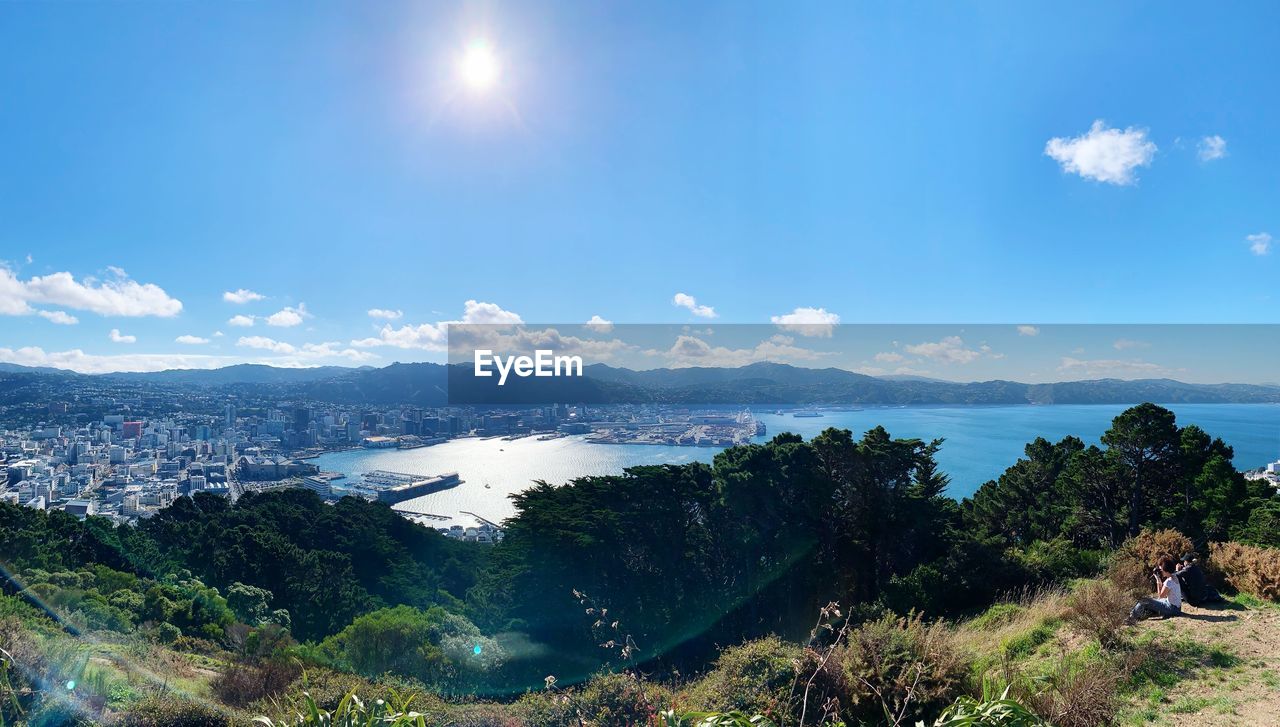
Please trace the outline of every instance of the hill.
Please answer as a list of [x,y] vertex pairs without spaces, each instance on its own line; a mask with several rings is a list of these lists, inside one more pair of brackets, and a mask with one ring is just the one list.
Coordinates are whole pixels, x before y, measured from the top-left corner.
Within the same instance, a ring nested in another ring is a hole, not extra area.
[[678,405],[853,406],[1074,404],[1199,403],[1280,403],[1279,386],[1244,384],[1192,384],[1169,379],[1103,379],[1034,384],[1011,381],[954,382],[920,377],[876,377],[836,368],[813,369],[765,361],[735,368],[664,368],[637,370],[594,364],[585,367],[583,377],[513,379],[500,388],[496,378],[476,379],[468,366],[422,362],[358,368],[337,367],[283,368],[248,363],[213,369],[179,369],[155,372],[83,375],[57,370],[1,365],[0,372],[50,377],[50,381],[89,383],[100,380],[140,385],[222,387],[266,387],[283,398],[305,398],[342,403],[399,404],[441,406],[452,403],[535,405],[560,402],[599,404],[642,403]]

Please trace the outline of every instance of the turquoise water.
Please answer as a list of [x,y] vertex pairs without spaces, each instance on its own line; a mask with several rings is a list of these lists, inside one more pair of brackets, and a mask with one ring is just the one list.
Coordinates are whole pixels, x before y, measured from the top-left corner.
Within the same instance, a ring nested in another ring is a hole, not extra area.
[[[404,503],[414,510],[446,516],[461,524],[475,521],[469,513],[497,522],[515,512],[507,496],[523,489],[536,479],[559,484],[578,476],[616,473],[632,465],[710,461],[719,450],[712,448],[588,444],[579,436],[546,441],[527,438],[515,441],[463,439],[414,450],[358,450],[325,454],[314,461],[324,470],[342,472],[351,477],[375,469],[431,474],[457,470],[464,481],[461,486]],[[943,471],[951,476],[950,495],[966,497],[985,481],[993,479],[1021,455],[1024,445],[1039,435],[1055,441],[1070,434],[1094,444],[1124,406],[1050,406],[935,407],[875,408],[853,411],[829,411],[821,418],[795,418],[786,414],[756,413],[767,424],[769,436],[788,430],[809,438],[829,427],[848,428],[858,433],[881,424],[895,437],[942,438],[946,440],[937,458]],[[1255,468],[1280,458],[1280,405],[1172,405],[1180,425],[1196,424],[1235,447],[1237,468]]]

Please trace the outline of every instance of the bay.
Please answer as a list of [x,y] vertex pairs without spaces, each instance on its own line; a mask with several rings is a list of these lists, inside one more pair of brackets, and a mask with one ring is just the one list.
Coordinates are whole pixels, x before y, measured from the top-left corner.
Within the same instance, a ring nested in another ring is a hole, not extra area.
[[[322,470],[341,472],[353,481],[366,471],[378,469],[427,475],[459,471],[463,485],[402,503],[405,508],[449,518],[431,525],[472,524],[479,517],[498,522],[515,514],[509,496],[540,480],[559,485],[580,476],[614,474],[636,465],[712,461],[719,448],[592,444],[580,435],[545,441],[532,437],[515,440],[463,438],[430,447],[408,450],[355,450],[327,453],[313,460]],[[756,412],[769,431],[759,442],[786,430],[809,438],[830,427],[849,429],[857,435],[876,426],[884,426],[894,437],[945,438],[938,457],[940,468],[952,478],[948,493],[957,499],[970,495],[984,482],[997,477],[1020,456],[1026,443],[1039,436],[1055,441],[1072,434],[1094,445],[1125,405],[1056,405],[1048,406],[913,407],[823,411],[821,417],[797,418],[785,413]],[[1234,447],[1236,467],[1249,470],[1280,458],[1280,404],[1197,404],[1171,406],[1180,425],[1195,424]]]

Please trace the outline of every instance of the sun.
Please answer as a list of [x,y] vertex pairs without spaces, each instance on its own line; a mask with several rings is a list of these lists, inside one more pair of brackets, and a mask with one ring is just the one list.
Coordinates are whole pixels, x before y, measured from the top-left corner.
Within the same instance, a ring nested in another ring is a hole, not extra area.
[[501,69],[499,61],[490,44],[486,40],[478,39],[470,43],[459,59],[457,67],[458,76],[463,85],[476,92],[483,92],[491,88],[497,83]]

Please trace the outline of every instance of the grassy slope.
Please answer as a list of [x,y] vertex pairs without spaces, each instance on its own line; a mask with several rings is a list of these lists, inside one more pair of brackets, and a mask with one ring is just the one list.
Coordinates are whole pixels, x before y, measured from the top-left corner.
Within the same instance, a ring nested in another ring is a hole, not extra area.
[[[978,690],[984,679],[1001,683],[1014,673],[1033,683],[1061,672],[1064,663],[1086,671],[1098,666],[1126,663],[1116,684],[1121,725],[1266,725],[1280,714],[1280,606],[1242,595],[1213,610],[1187,607],[1184,618],[1147,621],[1124,631],[1125,646],[1107,653],[1095,641],[1076,632],[1067,621],[1069,595],[1055,590],[1024,597],[1020,602],[993,606],[981,616],[953,626],[954,645],[973,659],[970,690]],[[32,640],[26,644],[48,658],[79,666],[65,673],[85,684],[79,692],[97,691],[107,697],[101,720],[127,712],[140,700],[164,693],[213,704],[211,682],[226,665],[229,654],[205,656],[150,644],[138,637],[103,634],[98,638],[71,639],[53,629],[29,629]],[[521,723],[536,703],[449,705],[428,696],[418,704],[446,720]],[[720,669],[666,694],[684,708],[700,708],[709,691],[725,696],[726,684],[743,674],[730,658]],[[357,677],[312,674],[334,682],[330,690],[337,696],[350,687],[367,694],[378,690]],[[766,640],[748,648],[761,653],[777,653],[779,674],[787,673],[792,646]],[[587,692],[616,691],[627,681],[607,678],[585,688]],[[273,711],[264,704],[229,714],[238,723],[256,712]],[[1153,644],[1165,648],[1157,657],[1125,657]]]
[[1133,696],[1125,717],[1129,724],[1157,723],[1167,725],[1254,725],[1271,724],[1280,719],[1280,606],[1242,595],[1233,598],[1221,608],[1203,609],[1187,606],[1183,618],[1142,622],[1137,628],[1143,635],[1160,640],[1186,640],[1210,651],[1210,663],[1189,671],[1167,688],[1156,685]]
[[[975,659],[974,682],[980,684],[983,675],[1000,681],[1012,670],[1035,679],[1054,672],[1064,662],[1075,662],[1085,669],[1110,663],[1122,665],[1116,686],[1119,725],[1256,725],[1277,723],[1280,713],[1280,606],[1242,594],[1228,599],[1226,603],[1211,609],[1186,606],[1183,618],[1145,621],[1124,631],[1125,644],[1108,657],[1094,640],[1081,636],[1066,622],[1067,600],[1065,594],[1050,591],[1014,604],[998,604],[979,617],[957,626],[957,638]],[[1154,644],[1165,649],[1157,655],[1139,658],[1142,649]]]

